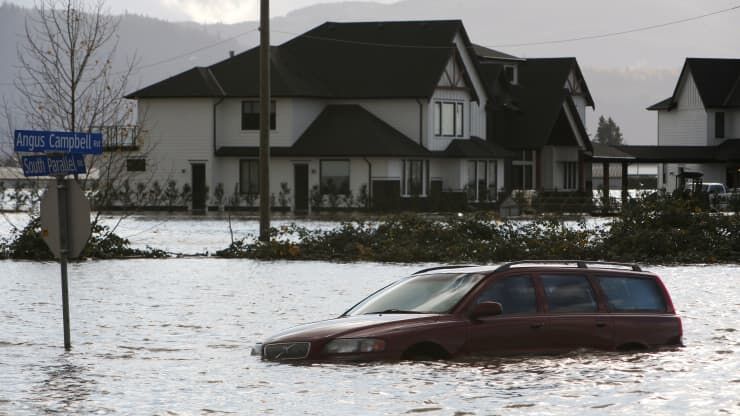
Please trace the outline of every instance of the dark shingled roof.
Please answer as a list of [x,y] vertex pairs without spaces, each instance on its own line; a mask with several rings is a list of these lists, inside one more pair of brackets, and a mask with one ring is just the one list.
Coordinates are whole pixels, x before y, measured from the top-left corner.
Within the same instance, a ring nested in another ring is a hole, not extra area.
[[473,47],[475,52],[479,57],[483,58],[496,60],[515,61],[524,61],[524,59],[511,55],[504,53],[500,51],[488,48],[480,45],[474,44]]
[[605,161],[624,161],[629,158],[631,162],[648,163],[709,163],[740,162],[740,139],[730,139],[717,146],[635,146],[629,145],[611,146],[594,144],[594,159]]
[[[573,109],[568,92],[564,87],[569,75],[573,70],[583,80],[583,78],[575,58],[543,58],[539,59],[529,59],[518,65],[519,71],[518,84],[511,86],[512,103],[516,110],[506,112],[504,120],[506,125],[504,130],[498,133],[507,140],[507,148],[516,149],[537,149],[549,144],[554,129],[563,116],[563,104],[569,105]],[[587,104],[593,106],[593,101],[584,83]],[[582,133],[586,130],[580,125],[579,129]]]
[[196,98],[222,96],[223,92],[218,82],[214,77],[209,68],[199,67],[194,68],[164,80],[158,83],[138,91],[126,98],[143,96],[158,95],[174,98],[180,98],[189,97]]
[[422,146],[407,137],[377,117],[367,111],[359,105],[331,105],[327,107],[296,142],[293,147],[295,152],[302,155],[341,156],[429,156],[430,152]]
[[[459,33],[466,43],[471,45],[460,20],[441,21],[342,23],[325,23],[271,50],[272,96],[279,97],[355,98],[431,98],[448,60],[455,55],[454,37]],[[251,97],[259,95],[259,48],[254,48],[208,68],[223,89],[223,95],[233,97]],[[192,75],[191,70],[130,94],[129,98],[181,97],[221,96],[216,89],[206,87],[206,81]]]
[[676,86],[672,97],[650,106],[647,110],[669,110],[674,107],[678,99],[679,88],[684,77],[690,72],[695,82],[705,108],[728,108],[740,106],[740,59],[691,58],[687,58]]
[[501,146],[490,141],[486,141],[477,137],[471,137],[469,140],[465,139],[454,139],[444,152],[435,152],[435,154],[446,157],[461,158],[514,158],[519,156],[519,154],[505,149]]
[[[311,156],[334,157],[430,157],[432,153],[358,105],[328,105],[292,147],[271,147],[271,156]],[[258,156],[258,147],[222,147],[216,151],[216,156]]]
[[592,159],[599,160],[612,161],[621,160],[619,161],[634,160],[635,156],[631,155],[627,152],[623,151],[618,147],[599,143],[592,143],[593,149]]

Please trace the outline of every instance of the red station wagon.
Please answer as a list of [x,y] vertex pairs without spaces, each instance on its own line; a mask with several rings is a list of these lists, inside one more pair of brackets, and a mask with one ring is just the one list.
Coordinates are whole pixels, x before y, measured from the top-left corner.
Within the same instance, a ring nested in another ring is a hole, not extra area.
[[446,266],[421,270],[370,295],[337,318],[296,327],[282,332],[255,346],[253,353],[267,360],[355,360],[440,359],[469,354],[489,354],[554,353],[583,348],[606,350],[628,350],[682,345],[682,325],[666,289],[658,276],[632,264],[573,261],[524,261],[508,263],[498,267]]

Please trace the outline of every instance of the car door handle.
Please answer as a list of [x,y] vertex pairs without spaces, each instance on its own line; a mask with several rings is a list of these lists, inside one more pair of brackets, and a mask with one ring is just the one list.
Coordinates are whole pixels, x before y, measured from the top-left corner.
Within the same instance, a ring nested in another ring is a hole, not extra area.
[[597,321],[596,324],[597,327],[602,328],[606,327],[607,325],[607,323],[602,321]]
[[545,324],[541,322],[539,323],[534,323],[529,326],[533,329],[538,329],[543,327],[544,325]]

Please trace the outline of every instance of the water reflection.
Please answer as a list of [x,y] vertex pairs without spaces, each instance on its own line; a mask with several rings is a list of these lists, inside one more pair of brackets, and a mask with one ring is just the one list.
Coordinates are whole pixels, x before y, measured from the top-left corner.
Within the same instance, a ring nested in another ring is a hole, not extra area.
[[58,358],[58,363],[43,366],[39,368],[29,369],[29,372],[40,371],[43,376],[42,380],[30,389],[31,396],[29,400],[40,413],[78,414],[91,411],[88,400],[97,388],[97,382],[89,376],[89,368],[73,363],[74,359],[70,354],[66,353]]
[[[684,348],[632,353],[574,352],[560,356],[470,357],[449,361],[287,365],[263,361],[249,355],[251,346],[266,336],[292,325],[335,317],[371,291],[424,266],[265,262],[198,259],[79,263],[72,280],[73,353],[61,354],[57,281],[48,278],[58,272],[55,264],[0,262],[0,293],[8,294],[0,306],[0,415],[75,414],[209,414],[344,415],[348,414],[511,415],[617,415],[740,414],[740,268],[731,266],[658,268],[684,320]],[[699,281],[695,276],[712,276]]]

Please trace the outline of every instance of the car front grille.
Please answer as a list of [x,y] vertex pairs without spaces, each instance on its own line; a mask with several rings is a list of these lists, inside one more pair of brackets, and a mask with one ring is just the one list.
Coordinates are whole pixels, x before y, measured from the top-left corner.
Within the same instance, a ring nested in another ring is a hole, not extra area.
[[302,359],[308,356],[310,349],[310,342],[294,342],[292,343],[277,343],[264,345],[262,352],[262,358],[269,360],[287,360]]

